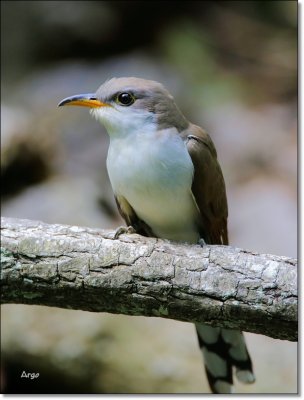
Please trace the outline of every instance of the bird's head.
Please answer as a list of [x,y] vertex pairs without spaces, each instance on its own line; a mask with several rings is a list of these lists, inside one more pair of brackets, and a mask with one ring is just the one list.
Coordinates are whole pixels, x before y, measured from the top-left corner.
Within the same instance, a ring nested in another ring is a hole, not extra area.
[[91,112],[106,128],[110,136],[118,136],[136,133],[142,133],[155,132],[156,130],[174,127],[179,131],[187,128],[188,123],[177,107],[172,96],[159,82],[130,77],[131,78],[114,78],[105,82],[95,93],[84,94],[72,96],[60,101],[59,106],[74,105],[89,107],[91,108]]

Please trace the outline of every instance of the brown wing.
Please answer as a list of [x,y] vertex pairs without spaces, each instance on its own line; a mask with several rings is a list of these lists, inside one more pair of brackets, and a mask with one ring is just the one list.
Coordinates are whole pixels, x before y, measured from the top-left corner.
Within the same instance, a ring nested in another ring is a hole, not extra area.
[[132,226],[137,233],[142,235],[145,236],[152,237],[156,237],[152,230],[145,222],[138,218],[137,214],[136,213],[129,203],[123,196],[115,195],[115,198],[118,209],[120,214],[125,221],[128,226]]
[[196,125],[190,124],[186,131],[180,132],[185,141],[194,166],[194,175],[192,187],[192,191],[201,214],[201,221],[199,221],[199,227],[201,235],[206,242],[210,244],[228,244],[227,220],[228,216],[228,211],[225,184],[221,169],[217,159],[217,154],[213,143],[209,135],[202,129]]

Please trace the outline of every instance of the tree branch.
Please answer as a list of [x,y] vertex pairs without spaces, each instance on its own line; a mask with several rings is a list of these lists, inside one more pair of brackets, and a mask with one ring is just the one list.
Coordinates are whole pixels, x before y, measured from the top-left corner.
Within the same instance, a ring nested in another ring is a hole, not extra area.
[[228,246],[205,246],[180,244],[154,238],[146,238],[136,234],[122,235],[114,241],[112,231],[60,225],[51,225],[36,221],[2,218],[1,239],[2,243],[1,268],[2,303],[12,303],[33,304],[99,312],[162,317],[191,322],[199,322],[257,333],[280,339],[297,341],[297,263],[295,259],[265,254],[259,254]]

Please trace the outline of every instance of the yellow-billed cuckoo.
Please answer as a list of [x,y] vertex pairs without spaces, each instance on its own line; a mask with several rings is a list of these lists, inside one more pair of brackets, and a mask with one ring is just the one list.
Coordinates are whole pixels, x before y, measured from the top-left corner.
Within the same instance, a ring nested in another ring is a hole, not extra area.
[[[196,243],[201,239],[210,244],[228,244],[227,221],[228,212],[225,185],[214,144],[208,134],[201,128],[189,122],[178,108],[169,92],[158,82],[131,77],[129,78],[114,78],[106,82],[93,94],[83,94],[69,97],[61,101],[58,106],[75,105],[90,107],[92,113],[105,127],[110,137],[110,143],[107,160],[107,169],[119,211],[128,226],[132,226],[137,233],[181,242]],[[236,368],[236,375],[240,381],[248,383],[255,382],[251,363],[242,332],[199,324],[195,324],[200,347],[204,356],[207,377],[212,391],[216,393],[231,393],[233,384],[232,369]]]

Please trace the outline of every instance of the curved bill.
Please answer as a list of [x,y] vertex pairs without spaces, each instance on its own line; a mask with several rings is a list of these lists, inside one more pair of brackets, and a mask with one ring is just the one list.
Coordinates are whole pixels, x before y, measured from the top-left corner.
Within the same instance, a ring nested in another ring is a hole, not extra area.
[[96,94],[90,93],[88,94],[83,94],[71,96],[64,99],[58,104],[58,107],[67,105],[80,106],[88,107],[92,108],[96,108],[100,107],[109,106],[109,104],[103,102],[97,99]]

